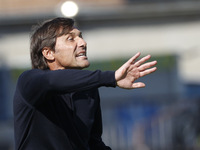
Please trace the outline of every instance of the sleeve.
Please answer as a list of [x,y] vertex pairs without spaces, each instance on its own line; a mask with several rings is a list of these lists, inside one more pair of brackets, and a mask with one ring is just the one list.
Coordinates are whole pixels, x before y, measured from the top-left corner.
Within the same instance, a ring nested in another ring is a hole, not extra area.
[[91,133],[91,136],[89,141],[89,145],[91,150],[111,150],[111,148],[110,147],[105,145],[105,144],[102,140],[102,136],[101,138],[103,130],[102,127],[102,117],[101,113],[100,100],[99,95],[98,93],[99,104],[96,114],[95,119]]
[[41,100],[48,92],[60,92],[67,93],[76,91],[80,91],[98,87],[103,86],[115,87],[116,85],[115,77],[114,76],[114,72],[110,71],[107,71],[103,72],[99,70],[95,71],[81,70],[72,69],[58,70],[53,71],[47,70],[32,69],[23,73],[19,78],[18,81],[18,87],[24,98],[32,104],[36,103],[37,100]]

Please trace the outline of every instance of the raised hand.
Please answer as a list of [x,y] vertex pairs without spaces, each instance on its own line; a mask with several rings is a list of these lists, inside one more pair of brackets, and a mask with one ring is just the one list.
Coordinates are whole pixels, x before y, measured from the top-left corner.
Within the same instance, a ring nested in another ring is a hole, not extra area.
[[139,52],[131,58],[117,70],[116,69],[115,76],[115,77],[117,84],[120,88],[129,89],[140,88],[145,87],[145,83],[141,82],[135,82],[138,78],[142,77],[151,73],[155,71],[156,71],[157,68],[152,66],[155,66],[157,63],[157,61],[153,61],[145,63],[143,62],[145,62],[151,58],[151,56],[149,55],[146,56],[137,61],[135,60],[140,56],[140,52]]

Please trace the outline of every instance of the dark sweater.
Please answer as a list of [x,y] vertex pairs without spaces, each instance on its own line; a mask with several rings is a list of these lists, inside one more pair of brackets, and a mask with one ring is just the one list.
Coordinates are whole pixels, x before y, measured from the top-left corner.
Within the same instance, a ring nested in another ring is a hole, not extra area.
[[107,150],[111,149],[103,143],[101,138],[102,130],[102,123],[100,103],[98,87],[105,86],[115,87],[116,85],[114,76],[114,72],[109,71],[105,72],[97,71],[75,70],[70,69],[68,70],[58,70],[54,71],[34,69],[25,72],[19,77],[14,98],[14,116],[15,138],[15,149],[18,150]]

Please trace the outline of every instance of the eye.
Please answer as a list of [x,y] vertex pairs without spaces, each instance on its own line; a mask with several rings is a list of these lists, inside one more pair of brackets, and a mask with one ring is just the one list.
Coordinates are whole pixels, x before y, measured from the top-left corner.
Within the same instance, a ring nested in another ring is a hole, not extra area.
[[67,40],[72,41],[75,39],[71,36],[70,35],[67,39]]

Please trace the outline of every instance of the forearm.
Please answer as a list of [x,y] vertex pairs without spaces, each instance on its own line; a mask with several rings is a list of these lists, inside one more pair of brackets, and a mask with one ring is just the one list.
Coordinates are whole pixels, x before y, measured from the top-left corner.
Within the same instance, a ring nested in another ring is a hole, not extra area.
[[114,72],[109,71],[105,72],[99,71],[100,70],[95,71],[79,70],[59,70],[55,71],[50,71],[50,73],[47,80],[48,80],[49,88],[48,90],[57,91],[70,92],[86,90],[92,88],[96,88],[102,86],[107,86],[114,87],[115,85],[115,77]]
[[71,70],[60,70],[52,71],[34,70],[28,71],[22,74],[19,79],[20,85],[20,90],[25,97],[27,99],[32,98],[37,96],[40,97],[44,95],[48,92],[63,92],[67,93],[77,91],[86,90],[91,88],[95,88],[101,86],[109,86],[114,87],[115,85],[115,81],[114,72],[89,71],[85,70],[73,70],[69,69]]

